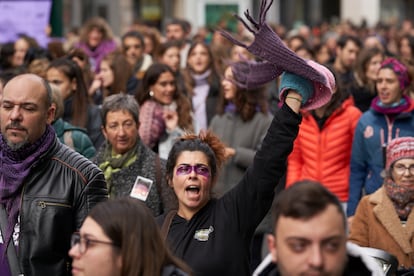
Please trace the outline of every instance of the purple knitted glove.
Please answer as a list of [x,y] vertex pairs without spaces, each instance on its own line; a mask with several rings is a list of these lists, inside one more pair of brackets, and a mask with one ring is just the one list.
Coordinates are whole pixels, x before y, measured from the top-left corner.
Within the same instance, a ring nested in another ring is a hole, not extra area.
[[293,51],[286,47],[279,37],[270,27],[265,21],[266,14],[272,4],[273,0],[270,0],[268,5],[268,0],[263,0],[261,4],[259,19],[259,22],[252,18],[248,10],[244,14],[248,20],[256,30],[253,30],[240,16],[235,15],[237,19],[241,21],[248,30],[254,34],[255,38],[252,44],[248,46],[232,37],[232,35],[224,31],[220,33],[235,44],[245,48],[253,54],[275,65],[280,72],[287,71],[296,74],[313,81],[317,81],[325,84],[326,82],[325,78],[316,70],[307,64],[305,60],[298,56]]
[[274,64],[266,62],[256,63],[258,62],[245,61],[242,61],[231,64],[232,70],[236,84],[240,87],[247,89],[253,89],[262,86],[270,81],[274,80],[278,76],[282,73]]

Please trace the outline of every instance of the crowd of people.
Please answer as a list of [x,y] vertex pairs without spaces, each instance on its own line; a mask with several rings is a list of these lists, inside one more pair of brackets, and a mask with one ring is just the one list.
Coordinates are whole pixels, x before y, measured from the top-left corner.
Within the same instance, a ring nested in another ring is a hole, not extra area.
[[121,36],[116,38],[105,18],[90,18],[80,29],[78,36],[62,42],[53,41],[43,48],[33,38],[23,34],[17,40],[0,45],[0,234],[0,275],[12,275],[250,275],[267,255],[273,265],[256,275],[380,275],[384,273],[363,248],[367,247],[382,250],[398,259],[397,276],[414,271],[414,170],[414,26],[407,20],[397,32],[392,26],[359,27],[346,22],[333,26],[327,24],[290,30],[264,21],[273,0],[262,0],[258,19],[239,17],[237,32],[225,29],[192,31],[187,20],[173,19],[165,25],[165,33],[141,22],[133,25]]

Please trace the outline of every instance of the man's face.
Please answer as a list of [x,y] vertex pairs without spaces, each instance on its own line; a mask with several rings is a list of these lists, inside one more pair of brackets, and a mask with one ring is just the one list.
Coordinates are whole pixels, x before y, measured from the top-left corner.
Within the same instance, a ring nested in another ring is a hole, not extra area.
[[353,42],[353,41],[349,40],[342,49],[338,47],[337,50],[337,59],[338,57],[343,68],[347,70],[351,70],[355,63],[360,49],[359,49],[358,45]]
[[334,205],[329,205],[326,209],[319,214],[307,220],[297,219],[290,217],[281,216],[278,221],[275,230],[276,235],[268,237],[269,247],[273,260],[277,265],[282,276],[312,275],[337,276],[342,275],[347,262],[346,241],[346,233],[342,214],[339,211]]
[[8,144],[12,149],[16,150],[29,143],[31,144],[38,140],[43,134],[47,124],[53,121],[55,107],[46,107],[46,90],[39,77],[32,75],[20,75],[9,82],[4,88],[2,102],[0,109],[1,128],[1,132],[5,138]]
[[138,38],[134,37],[125,37],[123,41],[123,47],[124,53],[129,63],[133,66],[135,66],[138,61],[142,58],[144,51],[144,46]]
[[178,24],[169,24],[166,28],[166,36],[167,40],[171,41],[172,40],[177,41],[181,41],[185,39],[185,33],[181,26]]

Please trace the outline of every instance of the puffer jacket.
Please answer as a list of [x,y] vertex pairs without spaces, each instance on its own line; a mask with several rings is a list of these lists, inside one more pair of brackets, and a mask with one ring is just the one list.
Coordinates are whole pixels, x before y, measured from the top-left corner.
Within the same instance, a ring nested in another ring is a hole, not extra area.
[[[64,121],[61,118],[54,121],[52,125],[60,142],[72,148],[90,160],[95,154],[96,150],[94,146],[85,129],[78,127],[74,126],[68,122]],[[69,133],[69,138],[66,137]]]
[[383,184],[383,179],[380,172],[384,169],[383,146],[396,137],[401,137],[414,136],[414,101],[412,101],[410,106],[407,110],[396,115],[393,119],[377,111],[372,108],[362,115],[357,125],[354,136],[351,155],[351,166],[349,197],[347,208],[347,215],[350,216],[354,214],[360,199],[363,194],[370,194],[376,191]]
[[318,181],[322,183],[343,202],[348,201],[351,150],[352,146],[352,141],[357,123],[361,115],[360,110],[353,105],[351,100],[346,100],[342,104],[326,121],[321,131],[316,121],[312,114],[308,112],[303,114],[303,118],[298,137],[295,141],[293,150],[288,159],[288,165],[286,185],[290,186],[296,181],[306,179]]
[[71,260],[68,255],[71,234],[78,230],[92,207],[97,203],[107,199],[107,191],[103,173],[92,162],[55,139],[55,141],[48,151],[34,164],[23,186],[20,216],[20,229],[18,250],[20,264],[25,275],[70,275]]

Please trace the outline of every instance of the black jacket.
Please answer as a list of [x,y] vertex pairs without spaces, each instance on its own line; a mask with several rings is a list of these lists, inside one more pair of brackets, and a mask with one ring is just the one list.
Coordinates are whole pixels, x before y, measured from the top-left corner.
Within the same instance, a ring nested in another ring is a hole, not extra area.
[[[250,245],[252,237],[256,228],[270,209],[279,179],[284,175],[286,168],[286,160],[293,147],[293,142],[297,135],[302,115],[297,114],[285,105],[277,111],[267,134],[263,141],[262,146],[257,152],[253,163],[247,170],[243,178],[235,187],[220,198],[211,200],[188,221],[178,215],[174,216],[169,229],[167,239],[171,249],[175,255],[185,261],[191,268],[194,275],[251,275],[249,266],[250,254]],[[162,226],[165,216],[157,217],[157,222]]]
[[26,179],[23,188],[20,215],[20,230],[18,252],[20,264],[25,276],[32,275],[70,275],[71,261],[67,253],[70,248],[70,237],[72,233],[78,230],[88,213],[95,204],[107,198],[107,191],[103,173],[89,160],[61,143],[56,139],[51,148],[33,165],[30,173]]

